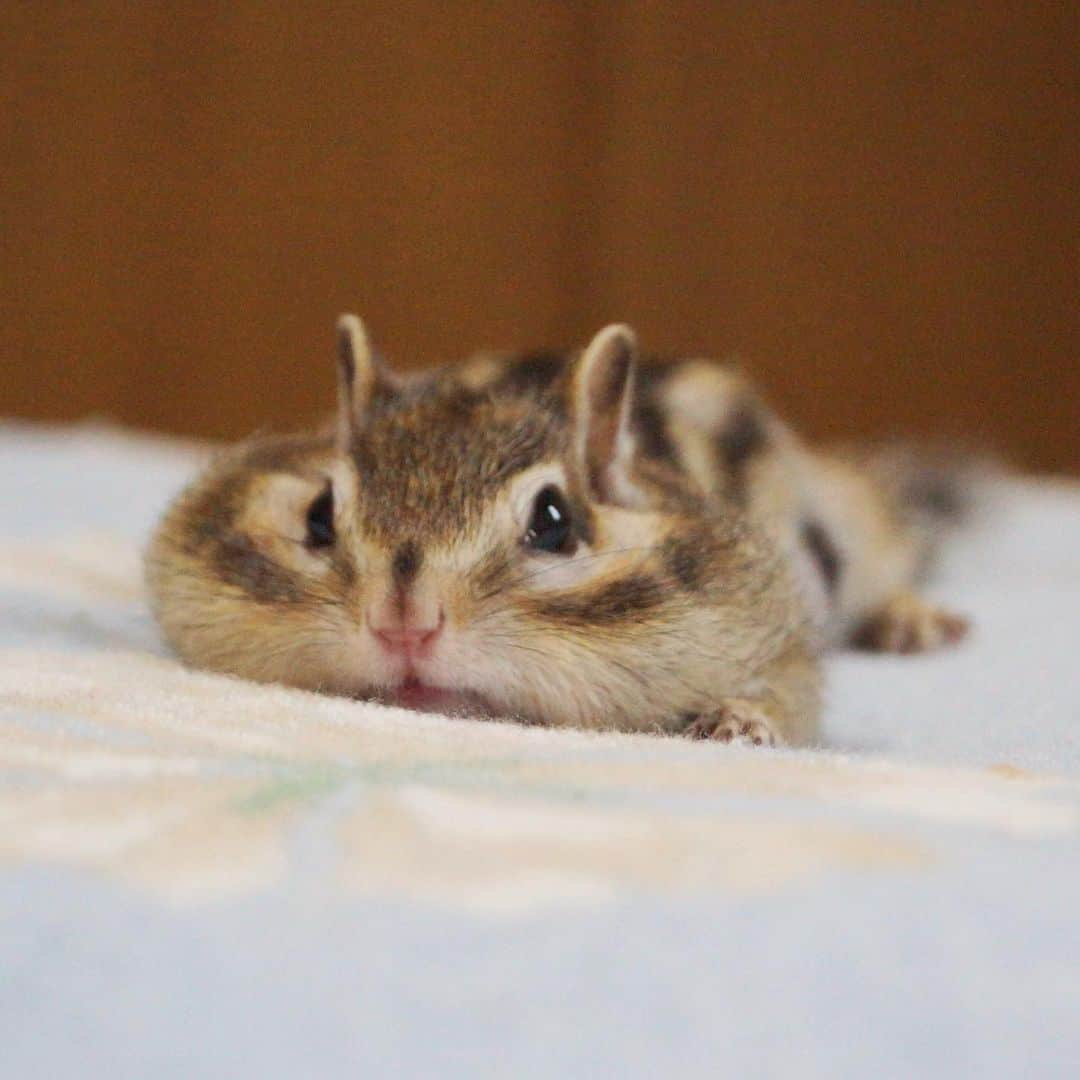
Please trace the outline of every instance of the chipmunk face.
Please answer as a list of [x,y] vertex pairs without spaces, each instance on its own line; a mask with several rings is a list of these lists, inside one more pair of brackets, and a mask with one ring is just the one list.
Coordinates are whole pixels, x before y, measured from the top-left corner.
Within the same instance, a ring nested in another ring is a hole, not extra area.
[[[587,726],[650,727],[661,713],[691,712],[705,706],[717,670],[746,663],[768,643],[747,597],[746,564],[777,571],[753,549],[754,539],[693,514],[690,495],[683,510],[659,509],[645,477],[636,472],[629,416],[635,344],[631,331],[617,325],[600,333],[547,395],[503,396],[444,377],[397,389],[377,367],[358,319],[344,316],[339,326],[341,371],[337,437],[257,441],[209,472],[169,513],[149,553],[149,579],[159,621],[180,653],[195,663],[254,678],[380,699],[391,703]],[[728,567],[742,576],[719,588]]]

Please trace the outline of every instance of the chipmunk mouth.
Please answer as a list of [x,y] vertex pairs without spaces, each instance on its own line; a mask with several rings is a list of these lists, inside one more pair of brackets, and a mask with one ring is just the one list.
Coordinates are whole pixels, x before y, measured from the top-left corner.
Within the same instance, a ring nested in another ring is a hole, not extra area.
[[377,699],[383,704],[420,712],[446,714],[476,718],[484,718],[493,715],[492,710],[482,698],[472,692],[443,687],[426,683],[411,676],[397,686],[382,691]]

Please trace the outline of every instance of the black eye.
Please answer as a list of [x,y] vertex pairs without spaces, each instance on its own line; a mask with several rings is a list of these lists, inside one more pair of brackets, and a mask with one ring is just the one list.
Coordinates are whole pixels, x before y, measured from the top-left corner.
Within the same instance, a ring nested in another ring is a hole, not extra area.
[[572,554],[576,546],[569,509],[562,493],[556,487],[550,486],[540,490],[534,502],[529,525],[525,535],[525,543],[536,550],[562,554]]
[[320,548],[331,546],[335,542],[333,489],[329,485],[310,505],[306,515],[307,535],[306,541],[309,547]]

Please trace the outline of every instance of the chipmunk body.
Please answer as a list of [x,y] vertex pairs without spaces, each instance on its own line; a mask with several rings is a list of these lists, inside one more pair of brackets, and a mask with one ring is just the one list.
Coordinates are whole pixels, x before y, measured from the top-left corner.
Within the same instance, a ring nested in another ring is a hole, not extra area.
[[963,621],[924,603],[910,590],[934,543],[949,487],[912,483],[924,474],[899,458],[823,456],[805,448],[736,371],[703,361],[642,363],[630,330],[608,326],[579,354],[480,355],[458,366],[401,384],[380,369],[358,319],[340,321],[340,413],[333,433],[254,440],[218,459],[169,509],[147,552],[148,581],[154,610],[167,640],[190,663],[242,676],[406,705],[590,728],[678,732],[727,740],[804,743],[817,739],[821,697],[819,654],[826,645],[850,641],[906,652],[960,637]]

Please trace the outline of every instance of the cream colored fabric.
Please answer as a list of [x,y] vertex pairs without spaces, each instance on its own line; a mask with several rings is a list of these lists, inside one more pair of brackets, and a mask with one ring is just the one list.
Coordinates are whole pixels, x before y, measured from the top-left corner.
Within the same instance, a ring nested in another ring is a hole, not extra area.
[[419,715],[185,671],[171,660],[117,648],[74,655],[26,650],[0,652],[0,698],[8,714],[0,754],[6,778],[0,797],[0,859],[57,861],[108,872],[174,900],[191,901],[274,887],[306,869],[289,858],[296,829],[316,830],[325,848],[318,885],[327,889],[398,895],[488,910],[526,909],[545,904],[608,900],[630,891],[774,890],[829,869],[895,874],[923,873],[936,860],[917,827],[929,821],[946,831],[989,830],[1018,835],[1071,833],[1079,822],[1076,786],[1008,768],[977,770],[936,769],[820,754],[766,753],[688,744],[651,737],[587,736]]

